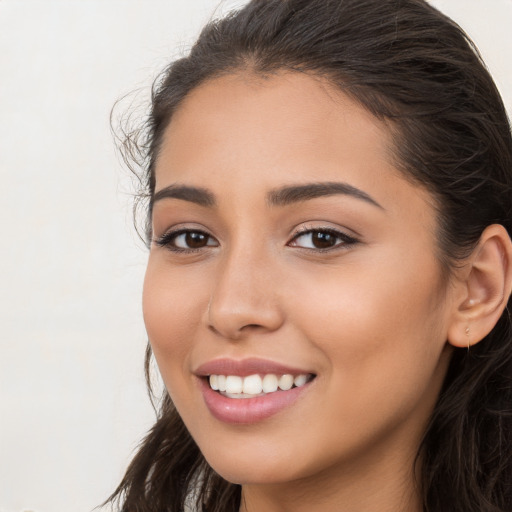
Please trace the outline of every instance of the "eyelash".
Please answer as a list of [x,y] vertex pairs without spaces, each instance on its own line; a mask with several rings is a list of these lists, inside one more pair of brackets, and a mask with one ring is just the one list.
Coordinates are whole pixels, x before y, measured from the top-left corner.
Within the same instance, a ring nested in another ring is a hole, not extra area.
[[[358,243],[358,239],[343,232],[332,228],[310,227],[301,227],[298,231],[287,244],[304,250],[316,252],[327,252],[342,249],[346,249]],[[185,228],[167,232],[158,238],[154,239],[154,243],[171,251],[177,253],[192,253],[200,251],[208,247],[214,247],[218,246],[218,242],[214,245],[208,245],[208,240],[215,240],[211,235],[206,232],[199,229],[187,229]],[[303,247],[293,244],[299,239],[307,235],[313,235],[315,233],[334,237],[337,241],[333,246],[321,248],[317,247]],[[191,247],[185,248],[176,246],[175,243],[177,238],[182,235],[193,235],[191,234],[203,236],[207,238],[207,244],[198,248]]]
[[318,227],[311,227],[305,226],[300,228],[288,244],[289,245],[305,235],[311,235],[315,234],[329,235],[338,240],[333,246],[321,248],[315,247],[311,248],[298,246],[295,246],[299,248],[315,252],[326,252],[349,248],[358,243],[359,240],[339,230],[330,227],[326,228]]
[[195,248],[190,247],[188,248],[177,247],[175,244],[177,238],[182,235],[187,235],[192,234],[201,235],[209,239],[213,239],[213,237],[206,232],[199,229],[184,228],[173,231],[166,232],[160,237],[155,239],[154,241],[159,247],[163,247],[173,252],[178,253],[191,253],[195,252],[200,251],[206,247],[213,247],[210,245],[206,245],[201,247]]

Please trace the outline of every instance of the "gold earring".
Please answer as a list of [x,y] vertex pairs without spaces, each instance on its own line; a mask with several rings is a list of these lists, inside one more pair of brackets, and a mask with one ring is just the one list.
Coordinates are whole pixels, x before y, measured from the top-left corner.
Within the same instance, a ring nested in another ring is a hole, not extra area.
[[470,347],[470,330],[469,326],[467,327],[466,327],[465,331],[467,338],[467,349],[469,353]]

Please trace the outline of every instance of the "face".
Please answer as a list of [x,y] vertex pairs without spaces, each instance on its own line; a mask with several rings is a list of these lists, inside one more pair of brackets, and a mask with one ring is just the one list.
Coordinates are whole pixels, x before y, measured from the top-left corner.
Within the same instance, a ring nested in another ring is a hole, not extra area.
[[227,480],[244,484],[276,484],[359,470],[411,463],[440,388],[449,356],[445,342],[450,321],[451,297],[436,256],[436,219],[430,195],[401,177],[392,164],[390,136],[386,127],[354,102],[320,80],[301,74],[281,74],[268,79],[227,76],[202,84],[184,100],[165,133],[157,163],[152,242],[144,289],[144,316],[149,337],[163,380],[181,417],[211,466]]

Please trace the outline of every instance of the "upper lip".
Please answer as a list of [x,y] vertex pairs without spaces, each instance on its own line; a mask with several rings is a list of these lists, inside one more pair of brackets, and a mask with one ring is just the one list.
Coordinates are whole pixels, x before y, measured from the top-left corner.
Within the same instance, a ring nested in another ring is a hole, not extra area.
[[274,374],[279,375],[290,374],[295,376],[313,373],[304,369],[296,368],[276,362],[268,360],[256,358],[248,358],[241,360],[237,360],[226,358],[221,359],[216,359],[205,363],[196,368],[194,372],[197,376],[202,377],[213,375],[228,375],[247,376],[255,374]]

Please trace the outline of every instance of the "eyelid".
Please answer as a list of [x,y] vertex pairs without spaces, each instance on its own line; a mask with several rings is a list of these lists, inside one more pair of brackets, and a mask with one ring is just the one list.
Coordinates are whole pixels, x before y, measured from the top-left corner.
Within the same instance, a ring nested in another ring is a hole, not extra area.
[[[298,228],[293,235],[287,245],[298,248],[318,252],[326,252],[350,247],[355,244],[360,242],[359,237],[358,236],[350,235],[340,228],[335,228],[331,226],[317,226],[305,225]],[[293,245],[294,242],[303,236],[314,233],[327,233],[332,235],[341,240],[341,241],[331,247],[325,248],[302,247],[298,245]]]
[[[158,246],[169,250],[178,253],[182,252],[186,253],[200,251],[208,247],[217,247],[219,243],[216,238],[203,227],[185,226],[176,226],[166,230],[161,236],[155,236],[151,241]],[[208,243],[205,246],[196,248],[191,247],[189,248],[178,247],[172,243],[174,241],[180,236],[189,233],[199,233],[211,240],[215,240],[215,246]]]
[[[348,234],[345,230],[337,227],[321,225],[303,225],[295,229],[286,245],[309,251],[320,252],[324,252],[333,251],[339,249],[346,249],[359,242],[359,235]],[[166,230],[162,235],[156,236],[152,239],[152,243],[176,253],[185,253],[201,251],[207,248],[216,247],[220,245],[217,239],[203,226],[178,225]],[[300,238],[315,233],[322,233],[331,235],[337,240],[334,245],[327,247],[305,247],[296,243]],[[178,247],[175,242],[180,235],[194,233],[204,235],[207,239],[206,245],[198,247]],[[209,242],[214,241],[214,243]]]

